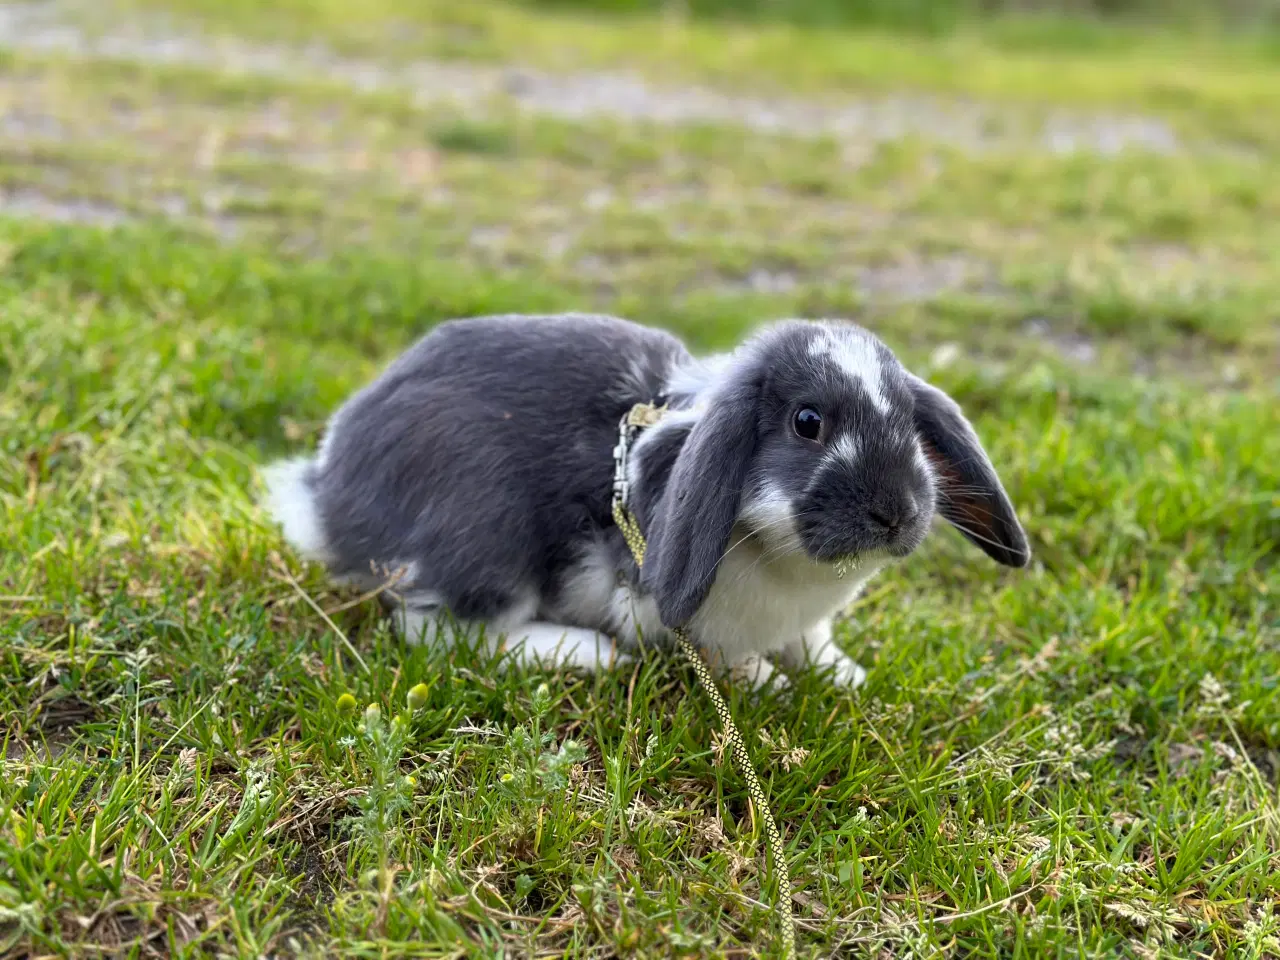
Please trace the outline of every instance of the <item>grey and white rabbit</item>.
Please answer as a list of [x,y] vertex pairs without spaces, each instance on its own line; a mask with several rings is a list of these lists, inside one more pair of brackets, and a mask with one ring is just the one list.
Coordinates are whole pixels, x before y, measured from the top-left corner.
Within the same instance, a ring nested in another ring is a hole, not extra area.
[[[832,643],[832,622],[880,567],[920,546],[936,511],[999,564],[1025,566],[1030,556],[1024,531],[979,439],[954,400],[904,369],[887,347],[865,329],[846,323],[788,321],[764,328],[731,353],[697,360],[669,333],[606,315],[484,316],[443,322],[334,413],[316,457],[278,463],[267,471],[268,506],[301,556],[323,563],[338,578],[372,587],[393,570],[396,619],[411,640],[449,638],[448,628],[482,626],[517,658],[597,668],[642,638],[659,643],[682,624],[716,664],[763,683],[774,673],[770,655],[790,666],[808,660],[833,668],[838,683],[857,684],[864,673]],[[614,457],[621,419],[634,403],[668,403],[666,417],[638,435],[629,459],[630,504],[650,544],[642,571],[638,569],[610,515]]]

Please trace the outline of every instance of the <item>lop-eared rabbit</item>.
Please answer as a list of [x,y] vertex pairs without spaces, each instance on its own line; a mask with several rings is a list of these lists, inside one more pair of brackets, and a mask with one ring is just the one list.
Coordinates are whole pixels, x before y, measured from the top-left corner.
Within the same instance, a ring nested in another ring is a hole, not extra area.
[[[864,672],[832,643],[832,621],[881,567],[916,550],[938,513],[996,562],[1019,568],[1030,560],[1027,540],[999,478],[971,425],[952,398],[907,371],[884,344],[858,325],[790,320],[763,328],[730,353],[698,360],[670,333],[609,316],[575,315],[506,315],[453,320],[436,326],[333,414],[316,456],[277,463],[267,471],[268,505],[297,551],[341,580],[374,588],[391,572],[399,577],[388,592],[399,627],[411,641],[449,642],[457,631],[480,627],[514,659],[596,669],[643,642],[659,646],[681,625],[716,664],[763,683],[782,665],[810,662],[832,668],[836,683],[860,683]],[[636,403],[666,404],[665,416],[636,437],[627,464],[630,505],[649,543],[645,564],[638,569],[610,512],[620,421]]]

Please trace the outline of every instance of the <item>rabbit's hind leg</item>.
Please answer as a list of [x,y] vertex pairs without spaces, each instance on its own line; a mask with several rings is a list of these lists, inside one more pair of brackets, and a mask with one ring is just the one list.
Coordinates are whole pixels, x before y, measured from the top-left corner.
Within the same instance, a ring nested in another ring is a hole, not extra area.
[[435,644],[443,639],[448,640],[460,635],[472,636],[482,629],[491,650],[505,649],[508,654],[502,661],[503,667],[511,663],[532,668],[566,666],[597,670],[628,659],[617,650],[611,637],[592,630],[531,619],[537,604],[518,603],[498,616],[482,619],[460,619],[452,617],[438,595],[427,591],[407,594],[394,610],[395,625],[409,643]]

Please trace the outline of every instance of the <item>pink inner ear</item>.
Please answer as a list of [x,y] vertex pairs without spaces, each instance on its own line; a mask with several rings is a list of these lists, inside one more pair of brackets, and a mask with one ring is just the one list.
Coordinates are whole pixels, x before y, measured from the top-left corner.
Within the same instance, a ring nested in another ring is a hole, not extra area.
[[940,497],[939,510],[948,519],[966,526],[974,526],[983,533],[992,533],[994,529],[994,515],[986,498],[977,496],[966,489],[966,485],[957,468],[930,443],[922,438],[921,443],[923,451],[933,467],[938,480]]

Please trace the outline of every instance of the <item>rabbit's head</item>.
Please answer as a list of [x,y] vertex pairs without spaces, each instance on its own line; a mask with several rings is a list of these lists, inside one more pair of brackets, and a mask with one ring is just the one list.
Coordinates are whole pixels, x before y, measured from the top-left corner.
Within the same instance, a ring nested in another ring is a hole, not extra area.
[[791,321],[768,328],[706,373],[700,385],[673,384],[673,399],[688,404],[637,446],[638,470],[666,482],[651,485],[646,511],[650,545],[642,575],[668,627],[685,623],[705,599],[732,535],[758,538],[766,560],[800,552],[819,564],[878,562],[907,556],[921,544],[937,511],[999,564],[1022,567],[1030,560],[1026,537],[991,462],[958,405],[944,393],[905,370],[885,344],[863,329],[850,324]]

